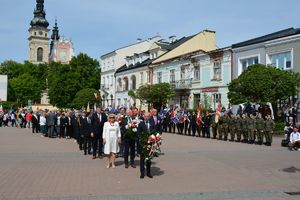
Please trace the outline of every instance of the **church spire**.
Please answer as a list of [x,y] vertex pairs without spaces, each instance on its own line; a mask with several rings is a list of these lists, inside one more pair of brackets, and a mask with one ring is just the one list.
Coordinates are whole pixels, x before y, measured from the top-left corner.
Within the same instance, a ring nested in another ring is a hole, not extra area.
[[54,43],[60,39],[58,26],[57,23],[57,19],[55,19],[55,26],[53,28],[51,38],[52,39],[50,45],[50,54],[51,54],[54,44]]
[[44,0],[36,0],[36,7],[34,11],[34,17],[31,22],[32,23],[30,23],[32,27],[34,26],[38,26],[46,28],[50,25],[49,24],[45,17],[46,17],[46,14],[44,10]]

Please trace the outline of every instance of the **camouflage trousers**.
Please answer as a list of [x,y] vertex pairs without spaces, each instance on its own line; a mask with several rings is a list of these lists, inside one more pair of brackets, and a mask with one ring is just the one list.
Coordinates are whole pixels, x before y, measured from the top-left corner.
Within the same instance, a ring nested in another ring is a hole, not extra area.
[[257,130],[257,141],[258,143],[262,143],[263,141],[263,137],[264,133],[263,130]]
[[217,135],[218,126],[212,126],[212,133],[214,139],[215,137],[216,139]]
[[236,139],[235,138],[236,129],[234,128],[230,128],[230,139],[232,140]]
[[242,130],[243,140],[248,140],[248,130],[247,129],[244,129]]
[[274,134],[270,131],[265,131],[264,133],[266,140],[267,143],[272,143],[272,134]]
[[240,141],[241,140],[242,130],[240,129],[236,131],[237,139],[237,141]]
[[248,132],[249,133],[248,138],[249,141],[254,141],[255,139],[255,133],[254,129],[249,129]]

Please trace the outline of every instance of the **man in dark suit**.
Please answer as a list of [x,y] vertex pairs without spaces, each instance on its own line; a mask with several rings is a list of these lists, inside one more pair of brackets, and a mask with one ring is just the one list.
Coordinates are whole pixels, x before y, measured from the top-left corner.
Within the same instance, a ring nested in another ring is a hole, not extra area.
[[150,119],[152,125],[153,123],[155,126],[155,131],[161,134],[162,132],[162,120],[160,116],[159,117],[156,109],[153,109],[153,115]]
[[83,140],[83,145],[84,155],[91,154],[91,120],[89,118],[89,114],[87,114],[84,112],[83,112],[80,120],[81,122],[81,136]]
[[106,114],[101,112],[101,108],[99,106],[96,110],[96,112],[92,115],[91,119],[92,129],[91,135],[92,139],[93,153],[93,159],[96,159],[96,155],[98,151],[98,156],[101,160],[103,158],[102,153],[103,155],[103,138],[102,140],[103,132],[103,128],[104,124],[107,120],[107,118]]
[[126,111],[126,116],[123,120],[121,128],[121,130],[123,130],[125,134],[124,137],[124,147],[125,145],[124,152],[124,158],[125,168],[128,168],[129,166],[128,158],[129,154],[129,150],[130,152],[130,163],[131,167],[136,168],[134,158],[135,160],[135,147],[136,139],[134,138],[130,138],[127,136],[126,135],[126,125],[134,120],[134,119],[131,115],[130,109]]
[[[140,141],[141,139],[142,134],[145,134],[146,132],[150,132],[154,130],[155,130],[155,124],[151,123],[150,117],[150,113],[149,112],[145,112],[144,117],[144,121],[140,122],[138,128],[138,137]],[[146,161],[146,164],[145,161],[145,156],[142,152],[142,147],[141,140],[138,148],[138,151],[141,156],[140,157],[140,174],[141,172],[140,178],[143,179],[145,175],[145,163],[146,165],[146,174],[149,178],[153,178],[150,171],[151,165],[151,160]]]

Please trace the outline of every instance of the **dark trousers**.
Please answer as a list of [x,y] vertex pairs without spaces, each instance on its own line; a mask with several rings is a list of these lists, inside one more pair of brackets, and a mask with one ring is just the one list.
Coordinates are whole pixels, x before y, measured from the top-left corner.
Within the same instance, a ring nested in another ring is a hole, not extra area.
[[92,139],[93,155],[94,156],[96,156],[98,152],[98,157],[99,155],[100,157],[103,153],[103,141],[102,136],[96,136]]
[[83,139],[83,148],[85,155],[86,153],[90,154],[91,152],[92,141],[90,137],[89,136],[85,136]]
[[125,164],[128,164],[128,160],[129,152],[130,150],[130,164],[134,164],[135,154],[135,140],[129,139],[125,139],[124,142],[125,147],[124,154],[124,160]]
[[36,123],[32,123],[32,133],[38,133],[39,131],[39,126],[38,125],[40,124]]
[[68,125],[66,129],[66,136],[69,137],[73,137],[73,129],[71,125]]
[[196,135],[197,125],[190,125],[189,130],[189,134],[190,134],[192,130],[192,136],[195,136]]
[[83,147],[84,137],[85,136],[81,135],[77,137],[77,142],[79,146],[79,150],[83,150]]
[[145,164],[146,166],[146,171],[147,175],[150,175],[151,173],[151,169],[150,171],[151,165],[151,160],[145,161],[145,158],[142,152],[140,162],[140,171],[141,175],[145,175]]
[[60,126],[60,136],[59,134],[60,138],[62,137],[63,139],[65,136],[65,127],[64,126]]
[[211,138],[210,137],[210,127],[203,127],[202,131],[203,137]]
[[189,123],[186,121],[184,124],[184,133],[186,136],[188,132],[188,135],[190,135],[188,129],[189,131]]

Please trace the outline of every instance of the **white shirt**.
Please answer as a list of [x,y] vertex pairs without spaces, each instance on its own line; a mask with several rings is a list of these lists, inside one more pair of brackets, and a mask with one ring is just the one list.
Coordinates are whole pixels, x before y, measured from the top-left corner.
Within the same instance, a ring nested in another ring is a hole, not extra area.
[[40,119],[40,124],[41,126],[46,125],[46,118],[43,116],[41,116]]
[[292,132],[290,136],[290,141],[291,143],[295,143],[295,142],[300,140],[300,133],[298,132]]

